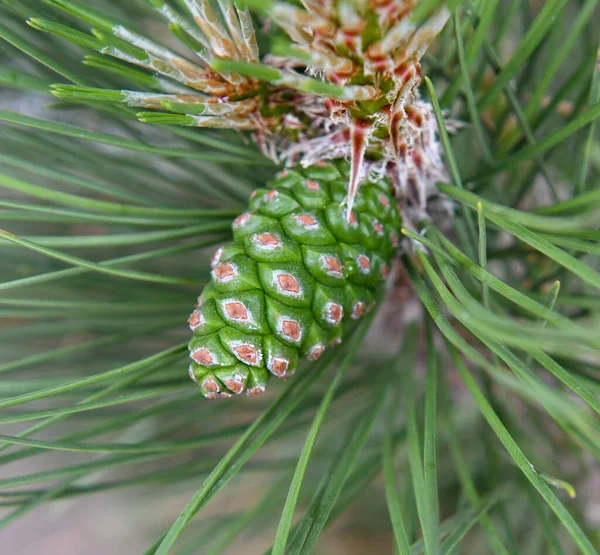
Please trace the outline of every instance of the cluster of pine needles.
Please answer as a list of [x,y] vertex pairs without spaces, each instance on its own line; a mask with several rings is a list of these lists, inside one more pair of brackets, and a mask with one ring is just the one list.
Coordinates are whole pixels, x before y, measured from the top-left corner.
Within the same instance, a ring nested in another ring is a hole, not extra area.
[[[468,0],[458,3],[447,26],[423,60],[422,96],[434,106],[450,180],[438,188],[456,207],[451,221],[426,223],[421,231],[402,230],[412,247],[402,259],[412,300],[419,303],[421,316],[405,325],[389,353],[373,350],[363,340],[378,317],[376,310],[340,348],[329,350],[317,363],[304,362],[291,380],[272,384],[264,396],[209,403],[187,376],[187,319],[193,302],[209,278],[211,254],[230,234],[231,220],[243,211],[251,191],[265,184],[279,170],[240,132],[138,123],[134,109],[75,97],[57,99],[50,94],[55,82],[118,90],[131,80],[152,86],[152,77],[26,23],[46,20],[80,32],[99,24],[64,0],[0,0],[0,425],[0,533],[9,534],[17,519],[50,518],[52,506],[119,491],[135,492],[155,535],[146,539],[149,525],[132,514],[128,533],[147,542],[147,553],[241,553],[249,543],[277,554],[323,552],[345,523],[377,543],[399,553],[594,554],[600,546],[598,486],[600,387],[600,141],[595,124],[600,112],[596,0]],[[152,33],[164,33],[157,0],[94,0],[92,9]],[[461,124],[455,134],[445,131],[448,119]],[[268,47],[268,34],[258,37],[263,51]]]

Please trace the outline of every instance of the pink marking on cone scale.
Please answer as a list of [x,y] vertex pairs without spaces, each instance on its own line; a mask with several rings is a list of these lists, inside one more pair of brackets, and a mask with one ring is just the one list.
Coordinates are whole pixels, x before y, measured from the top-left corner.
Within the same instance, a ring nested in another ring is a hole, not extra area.
[[253,397],[259,395],[265,391],[265,387],[261,385],[257,385],[247,390],[247,395]]
[[241,393],[244,389],[244,383],[241,381],[237,379],[233,378],[229,378],[229,379],[224,380],[224,382],[228,389],[234,393],[237,394]]
[[354,303],[354,304],[351,317],[356,320],[362,317],[365,311],[366,307],[365,303],[361,301],[358,301]]
[[306,188],[310,190],[311,191],[316,192],[320,190],[320,187],[318,183],[314,181],[310,180],[306,180],[305,183]]
[[213,270],[215,278],[219,281],[224,282],[230,281],[235,275],[235,268],[232,264],[228,263],[222,263],[217,266]]
[[191,354],[191,358],[200,365],[207,366],[215,364],[214,358],[212,354],[207,348],[202,348],[195,351]]
[[349,223],[353,226],[351,227],[357,227],[358,223],[358,221],[354,212],[353,210],[349,215],[347,219],[348,223]]
[[373,228],[377,235],[379,236],[383,236],[384,232],[384,230],[382,224],[377,220],[376,219],[373,223]]
[[343,315],[343,307],[336,303],[329,303],[327,307],[327,315],[328,313],[327,319],[330,324],[336,325],[340,323],[342,319]]
[[357,261],[359,266],[359,270],[363,273],[368,274],[371,270],[371,263],[368,257],[362,254],[358,256]]
[[251,214],[246,212],[240,215],[233,221],[232,225],[234,228],[238,228],[242,226],[250,219],[251,215]]
[[222,392],[218,384],[212,377],[208,376],[204,380],[201,385],[208,391],[204,392],[205,397],[209,399],[223,398],[227,398],[231,397],[231,393]]
[[296,221],[306,228],[312,228],[318,225],[318,223],[314,217],[308,214],[305,214],[301,215],[295,216]]
[[280,319],[279,325],[280,333],[286,338],[291,341],[296,342],[300,341],[302,333],[299,323],[294,320],[288,319]]
[[306,355],[308,360],[314,361],[318,360],[323,353],[325,349],[325,345],[319,344],[314,346],[313,346]]
[[336,257],[326,255],[322,257],[325,267],[329,274],[336,274],[342,277],[343,273],[343,266],[340,262]]
[[208,377],[202,382],[202,386],[206,389],[216,394],[220,391],[220,389],[217,383],[214,379]]
[[273,248],[277,247],[281,245],[281,241],[276,235],[266,232],[255,235],[255,238],[258,243],[264,247]]
[[199,383],[194,373],[192,364],[190,366],[188,371],[191,379],[198,384],[200,384]]
[[266,193],[264,197],[266,200],[270,200],[275,199],[278,195],[279,194],[277,190],[272,190],[267,193]]
[[253,345],[247,344],[243,344],[232,348],[238,357],[238,358],[244,362],[251,364],[257,364],[258,360],[258,354],[257,350]]
[[300,288],[298,283],[295,277],[290,274],[283,273],[277,276],[277,282],[281,291],[296,294],[300,293]]
[[197,327],[201,325],[202,321],[201,315],[199,311],[198,310],[194,310],[188,319],[188,323],[191,329],[193,330],[197,329]]
[[385,208],[389,208],[390,204],[388,197],[382,194],[382,195],[379,196],[379,201],[381,205]]
[[220,247],[215,253],[211,259],[211,265],[213,268],[219,264],[220,262],[223,251],[223,247]]
[[290,360],[280,357],[273,357],[273,358],[269,365],[269,370],[275,375],[279,377],[284,377],[287,373],[290,364]]
[[236,301],[232,301],[224,303],[224,307],[227,314],[229,318],[233,320],[248,321],[249,319],[248,313],[246,308],[242,302]]

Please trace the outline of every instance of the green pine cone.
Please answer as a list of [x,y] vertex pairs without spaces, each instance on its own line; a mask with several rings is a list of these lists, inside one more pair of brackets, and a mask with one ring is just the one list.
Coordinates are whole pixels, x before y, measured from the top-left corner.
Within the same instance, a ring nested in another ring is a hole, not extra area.
[[234,241],[218,250],[212,260],[212,282],[205,288],[188,322],[194,333],[189,345],[191,359],[190,374],[208,398],[226,397],[244,392],[255,395],[264,391],[269,376],[286,377],[294,372],[300,356],[316,361],[326,348],[340,343],[351,320],[357,320],[371,308],[378,289],[384,281],[397,247],[401,221],[389,182],[365,183],[360,187],[349,223],[342,203],[346,196],[348,177],[333,164],[321,164],[305,169],[285,170],[265,189],[257,189],[251,197],[249,211],[240,215],[232,224]]

